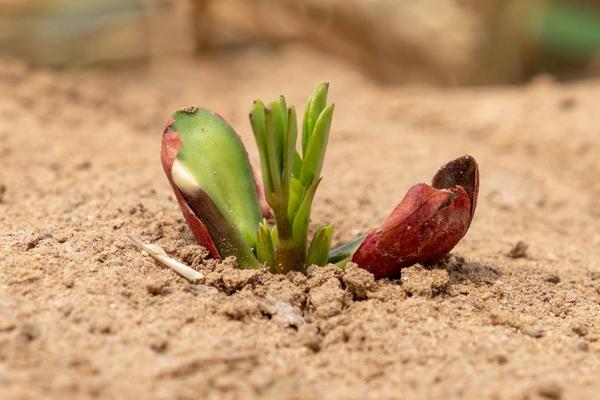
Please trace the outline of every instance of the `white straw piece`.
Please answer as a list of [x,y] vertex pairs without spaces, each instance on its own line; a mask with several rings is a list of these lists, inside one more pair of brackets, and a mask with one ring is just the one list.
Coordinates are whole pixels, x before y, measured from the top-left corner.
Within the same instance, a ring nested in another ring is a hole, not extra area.
[[160,246],[153,244],[146,244],[141,242],[132,236],[131,235],[127,235],[130,240],[141,250],[144,251],[161,264],[170,268],[185,278],[192,282],[196,282],[204,279],[203,274],[195,270],[187,265],[176,260],[168,256],[164,250]]

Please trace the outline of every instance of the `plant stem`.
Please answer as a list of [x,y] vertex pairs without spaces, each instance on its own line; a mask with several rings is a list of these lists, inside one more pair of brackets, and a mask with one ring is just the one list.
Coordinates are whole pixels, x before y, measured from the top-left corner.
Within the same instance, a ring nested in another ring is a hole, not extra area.
[[277,273],[285,273],[291,271],[303,271],[306,252],[306,242],[301,240],[294,240],[290,222],[287,213],[287,207],[275,207],[273,211],[275,216],[279,239],[275,257],[275,266],[273,266]]
[[286,273],[292,271],[297,271],[304,272],[305,268],[304,262],[306,245],[292,240],[283,240],[280,238],[276,253],[276,264],[274,267],[276,273]]

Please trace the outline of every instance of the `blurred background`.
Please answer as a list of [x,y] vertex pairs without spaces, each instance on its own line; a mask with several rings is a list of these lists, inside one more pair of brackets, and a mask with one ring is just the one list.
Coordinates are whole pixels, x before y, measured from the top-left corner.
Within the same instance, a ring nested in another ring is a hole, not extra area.
[[253,47],[274,51],[292,43],[300,43],[335,56],[383,84],[480,85],[524,83],[541,74],[550,74],[561,81],[600,75],[600,1],[596,0],[299,0],[0,0],[0,56],[14,57],[34,66],[74,69],[92,67],[131,68],[166,58],[189,57],[210,57],[224,52],[230,53]]

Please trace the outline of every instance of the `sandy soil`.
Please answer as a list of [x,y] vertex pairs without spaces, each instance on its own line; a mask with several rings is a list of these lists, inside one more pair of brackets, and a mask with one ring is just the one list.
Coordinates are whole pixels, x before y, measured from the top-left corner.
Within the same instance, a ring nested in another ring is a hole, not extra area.
[[[379,88],[346,65],[296,47],[280,52],[252,50],[206,60],[159,64],[139,71],[61,73],[31,69],[4,60],[0,68],[0,398],[152,398],[489,399],[597,399],[600,392],[600,179],[599,80],[563,85],[542,77],[526,87],[443,90],[411,87]],[[316,200],[314,223],[331,222],[336,228],[335,241],[339,243],[380,223],[412,183],[429,180],[441,163],[467,152],[477,157],[481,168],[480,203],[470,232],[447,260],[430,270],[417,266],[405,270],[400,281],[375,281],[365,271],[351,267],[344,273],[332,267],[311,270],[309,275],[272,276],[263,271],[236,271],[229,260],[221,264],[203,258],[205,251],[194,245],[165,179],[158,158],[162,123],[173,110],[189,104],[203,105],[223,114],[242,135],[256,161],[246,115],[252,100],[286,94],[289,102],[302,106],[313,86],[320,80],[331,80],[331,97],[337,104],[324,179]],[[136,250],[126,239],[126,233],[163,246],[167,252],[206,272],[206,282],[194,286]]]

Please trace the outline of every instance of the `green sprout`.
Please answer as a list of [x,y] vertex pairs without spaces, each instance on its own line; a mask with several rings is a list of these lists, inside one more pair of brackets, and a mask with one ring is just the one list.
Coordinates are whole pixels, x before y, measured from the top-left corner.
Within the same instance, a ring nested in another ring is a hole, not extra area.
[[222,118],[204,109],[188,108],[175,113],[163,135],[162,162],[187,222],[199,243],[207,247],[216,259],[234,255],[242,268],[256,268],[265,263],[272,272],[304,271],[311,264],[324,265],[328,262],[332,233],[331,226],[318,227],[309,245],[308,238],[311,208],[319,182],[333,113],[333,105],[326,106],[328,84],[320,84],[309,100],[302,123],[301,154],[297,150],[298,129],[295,107],[288,108],[283,96],[266,106],[260,101],[256,101],[249,115],[260,155],[265,198],[274,218],[274,226],[266,219],[271,213],[261,212],[260,189],[254,180],[247,154],[237,134]]
[[275,226],[270,227],[266,219],[259,227],[257,238],[257,254],[259,261],[268,265],[273,272],[284,273],[291,270],[304,271],[311,264],[323,265],[327,263],[331,242],[332,228],[324,225],[318,229],[308,248],[307,243],[311,209],[317,188],[321,180],[321,173],[334,109],[333,105],[326,106],[328,84],[324,83],[317,87],[308,102],[302,123],[301,154],[297,150],[298,129],[296,113],[294,106],[288,108],[284,96],[270,103],[267,108],[261,100],[255,101],[250,116],[251,124],[259,151],[264,189],[266,199],[274,214]]

